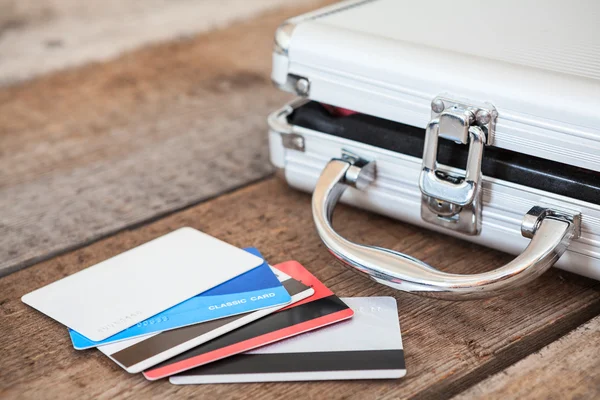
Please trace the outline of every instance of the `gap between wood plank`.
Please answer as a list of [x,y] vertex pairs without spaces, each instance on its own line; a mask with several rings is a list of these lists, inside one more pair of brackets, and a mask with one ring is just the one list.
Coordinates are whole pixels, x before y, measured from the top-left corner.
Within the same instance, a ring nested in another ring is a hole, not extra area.
[[[130,230],[137,229],[157,221],[161,219],[195,206],[204,202],[210,201],[220,196],[234,192],[243,188],[263,181],[274,175],[272,173],[265,176],[235,187],[225,189],[221,192],[212,195],[192,202],[184,205],[179,208],[165,211],[164,213],[155,215],[146,219],[101,235],[94,237],[90,237],[84,242],[78,243],[70,247],[66,247],[55,252],[50,252],[39,257],[39,259],[31,259],[21,265],[15,265],[14,268],[15,271],[56,257],[90,245],[126,230]],[[0,278],[5,275],[15,272],[10,270],[5,274],[0,273]]]

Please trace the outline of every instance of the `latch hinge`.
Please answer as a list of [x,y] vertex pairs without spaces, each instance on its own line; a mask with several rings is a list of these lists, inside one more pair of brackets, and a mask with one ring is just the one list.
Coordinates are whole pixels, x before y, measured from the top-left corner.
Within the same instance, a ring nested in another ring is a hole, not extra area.
[[[481,229],[482,192],[481,166],[484,146],[493,144],[495,127],[498,114],[495,107],[488,103],[476,103],[466,100],[459,100],[444,96],[438,96],[431,103],[431,119],[427,127],[425,141],[422,166],[419,183],[422,194],[421,215],[424,220],[470,235],[478,235]],[[461,175],[441,168],[437,164],[437,157],[439,137],[470,146],[465,174]]]
[[310,88],[311,84],[309,79],[304,77],[292,74],[288,74],[285,83],[281,85],[276,85],[282,90],[287,91],[298,95],[304,97],[308,97],[310,93]]

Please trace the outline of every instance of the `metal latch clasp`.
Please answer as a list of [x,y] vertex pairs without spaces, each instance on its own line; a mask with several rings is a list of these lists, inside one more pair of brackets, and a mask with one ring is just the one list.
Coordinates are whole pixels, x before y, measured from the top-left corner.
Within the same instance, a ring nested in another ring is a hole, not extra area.
[[[493,105],[487,103],[477,104],[467,101],[459,101],[438,95],[431,103],[431,119],[427,127],[425,141],[422,166],[419,183],[422,194],[421,215],[424,220],[470,235],[478,235],[481,229],[482,192],[481,187],[481,167],[484,145],[492,145],[495,126],[498,113]],[[451,140],[461,144],[469,145],[469,149],[465,175],[460,175],[438,167],[437,158],[439,137]]]

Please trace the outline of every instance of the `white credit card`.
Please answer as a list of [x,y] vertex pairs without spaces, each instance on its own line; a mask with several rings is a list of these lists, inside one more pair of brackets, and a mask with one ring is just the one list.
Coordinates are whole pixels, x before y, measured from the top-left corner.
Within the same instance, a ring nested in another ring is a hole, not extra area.
[[27,294],[22,297],[23,302],[94,341],[100,341],[222,283],[261,265],[263,259],[192,228],[185,227],[165,235]]
[[197,384],[257,382],[368,379],[385,379],[400,378],[406,374],[404,355],[395,299],[391,297],[371,297],[367,298],[341,298],[345,303],[354,310],[354,317],[346,321],[269,345],[190,370],[170,377],[170,382],[174,384]]

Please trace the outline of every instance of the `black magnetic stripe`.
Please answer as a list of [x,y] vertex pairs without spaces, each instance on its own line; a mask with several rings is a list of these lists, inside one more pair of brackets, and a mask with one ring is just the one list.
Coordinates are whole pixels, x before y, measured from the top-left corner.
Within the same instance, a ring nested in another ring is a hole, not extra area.
[[263,335],[270,333],[308,321],[344,310],[350,308],[335,295],[332,295],[327,297],[274,313],[219,337],[211,341],[196,347],[151,368],[156,369],[194,357]]
[[354,351],[295,353],[261,354],[240,354],[183,372],[178,375],[185,376],[223,375],[230,374],[314,372],[370,370],[392,370],[405,369],[405,363],[403,350],[397,349],[395,350],[376,350]]
[[[486,147],[482,164],[483,175],[596,204],[600,203],[600,172],[595,171],[494,147]],[[384,119],[362,114],[358,114],[342,117],[334,117],[318,103],[310,102],[296,110],[289,118],[291,124],[354,141],[419,158],[423,156],[425,130]],[[469,147],[441,138],[438,144],[437,161],[442,164],[464,169]]]

